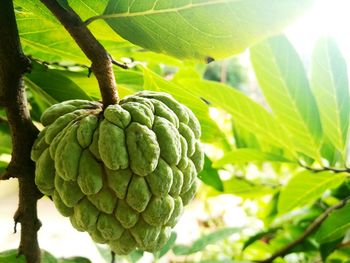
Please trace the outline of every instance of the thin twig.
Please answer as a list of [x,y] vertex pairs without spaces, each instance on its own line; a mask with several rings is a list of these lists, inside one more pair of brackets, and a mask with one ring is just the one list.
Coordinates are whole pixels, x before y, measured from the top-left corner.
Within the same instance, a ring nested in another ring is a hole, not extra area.
[[129,66],[127,64],[120,62],[117,61],[112,58],[111,59],[112,63],[117,66],[124,69],[129,69]]
[[329,167],[315,168],[307,166],[304,164],[300,162],[299,161],[299,165],[305,169],[310,171],[314,173],[317,173],[327,171],[331,171],[335,173],[341,173],[345,172],[346,173],[350,173],[350,168],[344,167],[346,168],[337,168]]
[[323,222],[328,216],[331,213],[335,210],[343,207],[350,200],[350,196],[349,196],[338,203],[328,208],[312,222],[300,237],[287,245],[276,252],[273,255],[266,259],[261,261],[257,261],[255,262],[264,263],[270,263],[277,258],[280,257],[284,256],[290,253],[291,250],[295,247],[300,244],[308,237],[317,229],[318,229]]
[[80,68],[84,69],[89,68],[89,66],[82,64],[77,63],[69,64],[56,61],[50,61],[42,60],[31,55],[27,55],[27,57],[36,62],[46,67],[50,66],[60,68],[67,70],[69,70],[72,68]]
[[350,240],[346,241],[337,245],[336,247],[337,249],[348,248],[350,247]]
[[101,45],[74,10],[68,6],[61,6],[57,0],[40,0],[55,16],[66,29],[84,53],[89,59],[92,62],[91,69],[98,81],[104,107],[109,105],[118,103],[119,99],[117,89],[113,68],[112,60],[105,48]]

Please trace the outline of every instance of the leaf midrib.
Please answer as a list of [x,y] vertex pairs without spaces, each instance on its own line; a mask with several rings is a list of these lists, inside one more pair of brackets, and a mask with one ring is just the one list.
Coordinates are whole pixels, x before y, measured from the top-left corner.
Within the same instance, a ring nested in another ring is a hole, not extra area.
[[180,7],[163,9],[158,10],[150,9],[146,11],[129,13],[129,11],[124,13],[110,14],[106,14],[98,16],[95,18],[104,19],[118,18],[133,17],[142,16],[158,14],[164,14],[174,12],[179,12],[184,10],[206,6],[216,5],[221,4],[226,4],[232,2],[241,2],[245,0],[220,0],[222,1],[218,1],[207,3],[199,3],[195,4],[191,3]]
[[[314,149],[318,149],[319,147],[315,139],[310,133],[311,132],[310,128],[305,122],[299,109],[295,99],[291,94],[287,84],[284,78],[278,77],[277,80],[281,83],[283,88],[285,91],[286,96],[294,107],[289,107],[295,114],[297,118],[299,124],[307,132],[305,137],[309,138],[309,139],[312,143],[313,147],[311,148]],[[277,72],[278,72],[280,76],[284,76],[280,68],[270,44],[267,44],[270,54],[272,54],[272,60]],[[314,154],[318,155],[318,151],[314,150]],[[297,139],[293,133],[293,138]],[[277,117],[281,114],[277,113]],[[304,145],[306,143],[302,142],[303,146]]]
[[[336,116],[335,117],[336,127],[338,127],[337,132],[339,132],[338,136],[339,135],[340,142],[343,146],[345,144],[343,141],[342,126],[340,118],[340,111],[338,107],[337,88],[335,83],[334,76],[332,69],[332,65],[330,55],[329,48],[329,43],[327,42],[325,43],[326,47],[325,46],[326,57],[327,63],[329,66],[330,71],[325,69],[323,69],[329,76],[332,83],[331,87],[330,88],[332,89],[334,96],[331,96],[336,106],[335,113]],[[321,64],[320,63],[320,67],[323,68]]]
[[339,232],[343,232],[343,230],[345,230],[350,227],[350,222],[349,222],[347,223],[346,223],[341,226],[335,227],[332,231],[328,232],[328,234],[323,236],[322,238],[319,238],[319,241],[325,241],[329,239],[331,237],[336,233]]

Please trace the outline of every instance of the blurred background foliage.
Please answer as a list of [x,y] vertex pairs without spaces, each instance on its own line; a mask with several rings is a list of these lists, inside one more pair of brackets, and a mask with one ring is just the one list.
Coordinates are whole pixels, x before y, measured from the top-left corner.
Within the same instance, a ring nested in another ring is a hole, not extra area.
[[[250,35],[243,45],[251,48],[241,56],[231,56],[205,64],[201,53],[206,47],[196,46],[193,59],[182,59],[190,53],[190,47],[170,53],[173,57],[156,51],[172,48],[164,39],[154,51],[141,47],[153,44],[146,32],[139,32],[144,38],[135,39],[126,31],[119,32],[112,23],[126,23],[115,19],[109,22],[111,27],[101,19],[93,22],[88,26],[114,58],[128,65],[128,70],[115,67],[115,75],[121,98],[142,89],[168,92],[195,112],[202,125],[202,140],[206,155],[204,169],[199,175],[202,184],[198,194],[164,248],[153,255],[136,251],[126,257],[116,257],[121,262],[136,262],[144,260],[164,262],[251,262],[265,259],[299,238],[317,218],[325,213],[336,204],[349,197],[350,187],[347,164],[350,103],[348,81],[347,64],[336,42],[330,38],[323,38],[318,41],[310,57],[302,58],[285,35],[273,35],[263,32],[246,13]],[[63,28],[39,1],[15,0],[16,12],[20,36],[24,51],[33,61],[33,71],[25,76],[25,80],[32,119],[40,129],[40,117],[44,110],[55,103],[71,99],[100,100],[96,78],[88,75],[89,62]],[[274,262],[349,262],[350,254],[350,206],[344,200],[344,205],[329,213],[327,219]],[[110,6],[113,1],[90,1],[69,1],[70,5],[84,20],[103,13],[119,13]],[[5,169],[11,155],[11,140],[5,112],[0,108],[0,172]],[[82,258],[68,259],[56,259],[46,251],[43,262],[89,262]],[[295,18],[292,1],[286,1],[285,6],[273,6],[283,14]],[[14,251],[0,252],[0,262],[21,262],[13,257]],[[110,263],[111,255],[105,246],[96,245],[103,259]],[[271,22],[278,32],[286,23],[285,18]],[[241,46],[224,52],[241,53]],[[250,11],[249,1],[242,1]],[[164,22],[164,18],[160,17],[158,23]],[[256,5],[258,11],[263,7]]]

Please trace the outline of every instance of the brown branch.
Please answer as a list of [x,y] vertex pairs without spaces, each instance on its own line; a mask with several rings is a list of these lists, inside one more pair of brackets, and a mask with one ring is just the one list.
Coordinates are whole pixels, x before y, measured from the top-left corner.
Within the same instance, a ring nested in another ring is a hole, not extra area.
[[273,255],[266,259],[262,261],[258,261],[256,262],[263,263],[270,263],[274,260],[279,257],[282,257],[290,253],[290,251],[298,245],[300,244],[316,230],[317,230],[330,213],[337,209],[341,208],[350,200],[349,196],[338,203],[328,208],[311,223],[300,237],[287,245],[276,252]]
[[104,107],[106,107],[111,104],[115,104],[119,102],[119,98],[118,96],[112,61],[108,53],[102,45],[97,40],[74,10],[67,6],[62,6],[55,0],[41,0],[42,3],[52,12],[73,38],[92,63],[91,69],[98,81]]
[[341,173],[345,172],[346,173],[350,173],[350,168],[344,167],[346,168],[337,168],[329,167],[315,168],[307,166],[300,162],[299,161],[299,165],[305,169],[310,171],[314,173],[318,173],[326,171],[331,171],[335,173]]
[[31,64],[29,59],[23,55],[19,39],[12,0],[0,0],[0,33],[1,37],[0,46],[0,103],[5,109],[7,116],[7,120],[10,127],[12,140],[12,156],[5,177],[17,177],[19,181],[19,203],[17,211],[15,215],[15,223],[21,223],[21,238],[18,253],[25,255],[27,263],[40,263],[40,251],[37,238],[37,232],[40,227],[40,222],[37,216],[37,200],[41,195],[34,184],[35,166],[30,157],[30,153],[32,145],[37,135],[38,131],[31,121],[28,108],[23,79],[23,75],[30,70]]
[[337,245],[336,248],[337,249],[349,248],[350,246],[350,240],[346,241]]

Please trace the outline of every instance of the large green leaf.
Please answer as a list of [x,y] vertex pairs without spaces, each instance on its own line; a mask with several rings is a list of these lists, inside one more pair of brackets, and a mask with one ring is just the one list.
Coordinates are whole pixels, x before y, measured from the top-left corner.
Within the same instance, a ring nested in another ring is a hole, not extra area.
[[350,220],[349,222],[350,214],[350,204],[348,203],[347,205],[342,208],[331,213],[328,217],[323,223],[316,233],[316,240],[321,243],[328,243],[338,239],[345,235],[346,231],[350,228]]
[[[40,1],[14,0],[17,22],[22,45],[25,53],[46,61],[69,61],[77,63],[84,63],[88,65],[89,61],[69,34],[58,21]],[[119,55],[121,48],[130,47],[131,45],[114,33],[104,21],[98,21],[89,27],[92,32],[104,45],[109,52],[114,55]],[[73,9],[84,19],[102,13],[107,4],[107,0],[99,0],[101,1],[89,0],[85,1],[79,0],[69,1]]]
[[225,136],[214,121],[210,118],[209,113],[209,108],[207,104],[201,99],[203,97],[199,94],[194,94],[191,89],[186,88],[171,82],[167,81],[158,75],[146,68],[143,68],[144,72],[144,89],[149,90],[153,90],[158,91],[167,92],[171,94],[179,101],[187,106],[193,111],[200,122],[202,131],[202,135],[201,139],[206,142],[216,143],[222,146],[227,149],[229,148],[228,144],[226,140]]
[[311,72],[311,85],[317,101],[321,115],[322,125],[325,137],[328,137],[329,141],[342,153],[344,153],[349,126],[350,102],[347,69],[346,62],[333,39],[325,38],[319,41],[316,46],[313,54]]
[[282,1],[270,0],[194,0],[169,1],[147,0],[130,1],[120,0],[109,0],[103,16],[95,17],[105,19],[112,28],[124,38],[131,42],[151,50],[166,53],[181,58],[194,58],[203,60],[209,57],[217,59],[241,52],[249,46],[267,36],[279,31],[304,11],[311,4],[313,0],[286,0]]
[[16,11],[16,18],[19,30],[22,46],[25,53],[47,61],[60,60],[62,59],[82,63],[88,63],[87,59],[79,48],[74,42],[68,33],[44,5],[39,1],[14,0]]
[[[60,258],[55,258],[53,255],[46,251],[42,250],[41,261],[43,263],[92,263],[89,259],[82,257]],[[18,256],[18,252],[17,249],[12,249],[6,251],[0,252],[0,263],[22,263],[26,262],[24,255]]]
[[285,126],[291,133],[293,140],[293,146],[298,151],[318,160],[320,159],[320,142],[322,135],[321,124],[318,110],[315,99],[310,89],[306,74],[301,61],[298,55],[285,36],[280,35],[266,40],[251,48],[251,58],[257,78],[264,94],[269,104],[278,118],[281,124]]
[[33,63],[33,68],[31,72],[26,75],[26,81],[29,86],[35,86],[39,88],[53,99],[56,101],[62,101],[70,99],[83,99],[90,100],[91,98],[86,93],[83,89],[76,84],[70,79],[62,74],[65,71],[54,70],[52,69],[50,70],[41,65],[37,63]]
[[247,130],[255,134],[257,137],[269,142],[271,144],[289,151],[292,147],[286,134],[276,119],[262,106],[255,102],[244,94],[243,93],[223,84],[211,81],[186,79],[184,79],[179,82],[189,90],[191,94],[202,97],[212,105],[212,106],[221,108],[232,115],[234,120]]
[[217,230],[207,235],[205,235],[195,241],[189,246],[181,245],[177,245],[173,247],[173,251],[175,255],[188,255],[204,250],[207,245],[214,244],[223,239],[227,238],[233,234],[239,232],[243,229],[239,228],[223,228],[218,230]]
[[268,153],[257,150],[245,148],[240,148],[227,153],[220,159],[214,162],[213,167],[218,168],[228,164],[237,164],[253,162],[290,162],[289,160],[282,156],[277,155],[270,153]]
[[282,190],[279,197],[278,206],[278,210],[280,214],[288,212],[297,207],[301,207],[318,199],[327,189],[331,189],[336,187],[340,185],[345,179],[347,175],[346,173],[334,173],[330,171],[326,171],[318,173],[313,172],[308,170],[305,170],[293,176],[292,178]]

